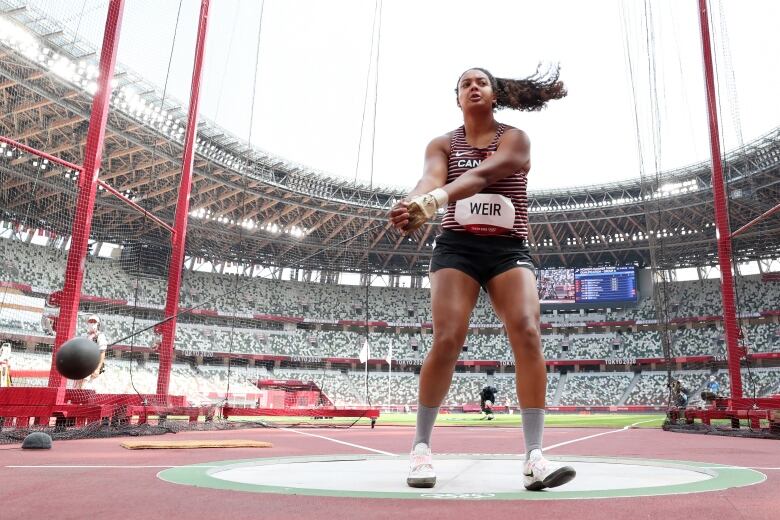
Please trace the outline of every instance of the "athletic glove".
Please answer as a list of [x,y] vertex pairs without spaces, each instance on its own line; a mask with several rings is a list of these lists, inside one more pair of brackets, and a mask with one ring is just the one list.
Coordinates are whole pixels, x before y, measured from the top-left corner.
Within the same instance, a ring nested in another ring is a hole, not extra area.
[[448,195],[442,188],[437,188],[432,191],[423,195],[416,196],[409,201],[407,208],[409,215],[409,222],[404,231],[409,234],[418,229],[435,215],[438,209],[446,205],[448,201]]

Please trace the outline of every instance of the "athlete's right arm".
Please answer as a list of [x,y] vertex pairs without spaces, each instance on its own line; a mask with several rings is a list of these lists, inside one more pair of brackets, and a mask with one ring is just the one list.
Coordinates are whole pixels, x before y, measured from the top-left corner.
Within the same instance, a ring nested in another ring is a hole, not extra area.
[[431,140],[426,149],[423,174],[414,189],[408,194],[406,198],[396,203],[390,211],[390,223],[398,230],[404,231],[409,222],[408,201],[418,195],[427,193],[437,188],[441,188],[446,183],[449,152],[450,135],[446,134]]

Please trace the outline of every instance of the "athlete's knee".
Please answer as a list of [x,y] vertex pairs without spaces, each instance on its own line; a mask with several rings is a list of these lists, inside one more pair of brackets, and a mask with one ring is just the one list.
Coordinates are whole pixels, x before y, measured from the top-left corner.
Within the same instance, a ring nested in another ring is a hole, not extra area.
[[463,346],[464,336],[453,331],[441,331],[435,333],[434,338],[433,347],[430,354],[435,356],[443,361],[455,363],[459,356]]
[[539,319],[532,316],[525,317],[525,316],[507,325],[507,333],[513,345],[517,348],[539,350],[541,343],[541,336]]

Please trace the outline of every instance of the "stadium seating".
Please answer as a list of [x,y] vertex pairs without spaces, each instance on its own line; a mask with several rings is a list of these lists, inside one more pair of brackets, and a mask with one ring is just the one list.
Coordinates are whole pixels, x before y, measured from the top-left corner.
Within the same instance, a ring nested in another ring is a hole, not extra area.
[[[506,405],[514,407],[519,407],[516,391],[515,384],[516,379],[514,374],[496,374],[491,383],[497,390],[497,405]],[[560,376],[556,373],[549,373],[547,376],[547,383],[546,400],[547,404],[552,404],[556,393]]]
[[624,373],[611,373],[607,374],[599,373],[571,373],[566,376],[565,384],[562,389],[558,404],[562,406],[607,406],[617,404],[623,394],[627,389],[632,380],[632,375]]

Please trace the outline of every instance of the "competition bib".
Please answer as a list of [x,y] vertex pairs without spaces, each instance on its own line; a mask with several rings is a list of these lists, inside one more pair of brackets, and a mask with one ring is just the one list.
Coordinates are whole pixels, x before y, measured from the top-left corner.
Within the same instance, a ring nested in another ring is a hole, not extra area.
[[510,199],[502,195],[480,193],[456,202],[454,216],[456,221],[468,231],[475,234],[484,235],[491,235],[504,234],[512,230],[515,218],[515,209]]

